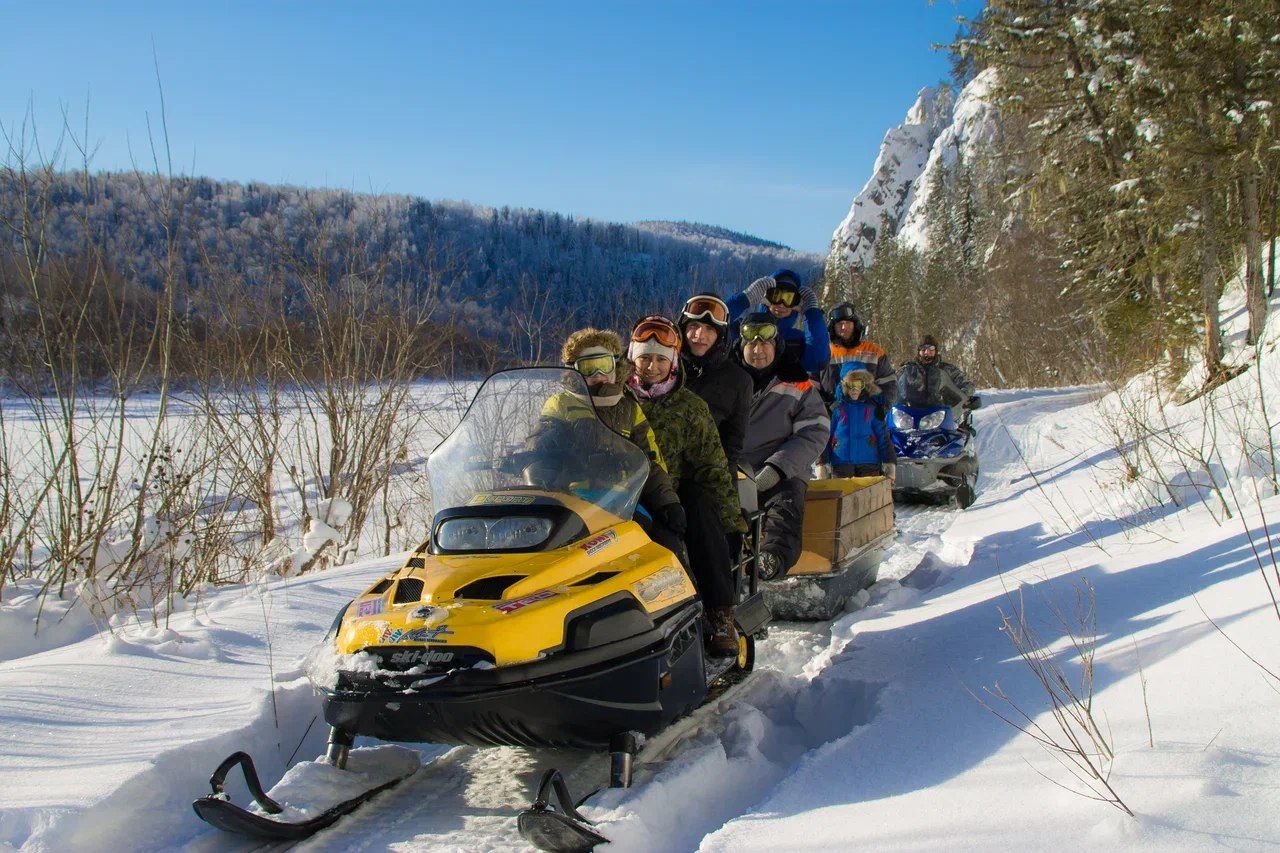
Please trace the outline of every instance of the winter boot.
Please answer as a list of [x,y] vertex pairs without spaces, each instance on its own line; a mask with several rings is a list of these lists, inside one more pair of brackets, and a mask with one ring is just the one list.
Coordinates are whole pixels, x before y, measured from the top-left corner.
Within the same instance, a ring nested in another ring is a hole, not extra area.
[[736,655],[738,651],[738,637],[734,622],[734,608],[729,606],[715,608],[711,614],[713,632],[710,639],[710,650],[713,655],[720,656]]

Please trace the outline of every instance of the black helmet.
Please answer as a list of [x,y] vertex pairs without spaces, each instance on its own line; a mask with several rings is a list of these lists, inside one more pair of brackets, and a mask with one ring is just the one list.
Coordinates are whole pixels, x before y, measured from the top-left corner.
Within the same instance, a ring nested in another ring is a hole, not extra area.
[[[861,342],[865,329],[857,314],[853,303],[845,301],[834,306],[828,313],[828,329],[829,335],[832,340],[847,346],[853,346]],[[848,339],[840,338],[835,331],[836,324],[844,321],[851,321],[854,325],[854,332]]]

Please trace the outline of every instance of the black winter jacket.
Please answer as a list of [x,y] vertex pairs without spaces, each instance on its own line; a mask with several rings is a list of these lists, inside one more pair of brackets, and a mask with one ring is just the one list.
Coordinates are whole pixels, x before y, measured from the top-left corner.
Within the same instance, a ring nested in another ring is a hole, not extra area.
[[731,474],[736,481],[739,460],[744,442],[750,413],[753,390],[751,377],[731,356],[729,335],[723,334],[704,357],[699,358],[686,351],[681,353],[681,365],[684,369],[686,386],[705,401],[716,424]]

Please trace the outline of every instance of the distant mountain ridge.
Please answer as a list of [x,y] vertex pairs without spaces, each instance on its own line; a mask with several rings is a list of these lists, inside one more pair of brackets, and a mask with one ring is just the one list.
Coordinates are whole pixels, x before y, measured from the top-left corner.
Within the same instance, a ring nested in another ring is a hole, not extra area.
[[766,248],[795,253],[801,256],[810,258],[819,257],[812,253],[800,252],[780,243],[717,226],[684,221],[648,220],[634,223],[636,227],[656,233],[708,243],[745,247]]
[[[820,275],[824,258],[715,226],[682,222],[607,223],[538,210],[484,206],[407,196],[218,181],[207,178],[104,173],[100,175],[49,174],[41,214],[47,221],[45,249],[53,256],[73,257],[89,244],[137,286],[159,290],[168,272],[164,234],[176,232],[179,278],[184,280],[184,310],[208,312],[210,296],[201,297],[211,276],[236,282],[248,292],[294,274],[281,259],[310,258],[321,248],[328,276],[349,275],[351,270],[379,270],[386,280],[425,293],[438,286],[442,320],[453,322],[477,336],[500,342],[537,312],[542,327],[557,334],[579,325],[623,326],[646,313],[674,311],[693,291],[735,292],[779,267],[791,267],[808,280]],[[19,222],[25,199],[16,174],[0,172],[0,221]],[[182,227],[171,228],[156,201],[172,198]]]

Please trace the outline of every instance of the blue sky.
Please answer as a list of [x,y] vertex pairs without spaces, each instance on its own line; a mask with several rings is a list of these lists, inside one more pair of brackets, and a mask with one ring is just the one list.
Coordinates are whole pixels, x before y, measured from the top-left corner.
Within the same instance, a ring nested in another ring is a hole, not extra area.
[[159,122],[158,65],[175,171],[223,178],[398,193],[545,209],[611,221],[682,219],[716,224],[821,253],[870,171],[884,131],[901,121],[919,89],[947,77],[947,58],[930,44],[951,41],[957,15],[976,15],[981,0],[850,0],[846,2],[554,2],[282,3],[69,3],[0,1],[0,121],[12,138],[29,114],[45,143],[56,138],[64,108],[82,135],[86,113],[96,169],[150,167],[147,125]]

